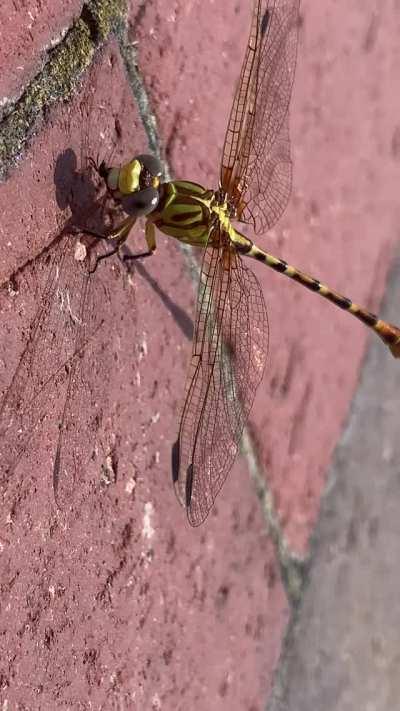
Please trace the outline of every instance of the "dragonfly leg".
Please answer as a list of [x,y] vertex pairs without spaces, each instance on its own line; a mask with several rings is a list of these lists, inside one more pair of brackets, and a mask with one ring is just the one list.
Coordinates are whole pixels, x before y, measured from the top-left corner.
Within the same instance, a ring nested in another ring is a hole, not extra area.
[[99,256],[96,256],[96,259],[93,267],[89,269],[88,270],[88,274],[91,275],[96,271],[98,266],[101,261],[112,256],[118,252],[120,246],[118,243],[113,249],[104,253]]
[[147,257],[152,255],[156,249],[155,228],[154,224],[150,220],[146,220],[145,237],[148,248],[148,251],[142,253],[134,254],[126,254],[122,257],[124,261],[132,261],[141,258]]
[[147,257],[152,256],[153,252],[151,251],[145,251],[147,252],[143,252],[134,254],[124,254],[123,256],[123,260],[124,262],[137,260],[137,259],[141,259]]
[[106,233],[103,234],[91,229],[82,228],[81,231],[97,238],[109,241],[110,240],[114,241],[115,245],[112,249],[97,257],[94,266],[88,270],[88,274],[93,274],[96,270],[100,261],[110,257],[117,253],[121,246],[126,240],[132,228],[136,221],[136,217],[128,216],[120,225]]

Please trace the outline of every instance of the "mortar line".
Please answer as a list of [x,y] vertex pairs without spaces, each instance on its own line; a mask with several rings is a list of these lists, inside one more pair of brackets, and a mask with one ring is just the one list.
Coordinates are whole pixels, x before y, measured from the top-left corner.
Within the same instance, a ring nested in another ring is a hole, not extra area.
[[[143,80],[138,69],[137,60],[136,44],[128,41],[126,23],[121,22],[116,31],[116,35],[118,40],[120,50],[124,63],[133,95],[139,110],[139,115],[143,125],[149,144],[151,150],[159,160],[162,160],[162,148],[155,114],[151,107],[151,103],[147,94]],[[163,163],[166,167],[165,172],[165,176],[167,180],[171,180],[168,166],[164,160]]]
[[[360,364],[357,381],[352,397],[329,463],[320,502],[318,516],[310,536],[308,565],[305,569],[305,576],[304,583],[308,582],[310,569],[321,544],[319,533],[331,501],[335,496],[335,491],[339,475],[337,469],[343,455],[343,450],[349,447],[353,436],[356,420],[360,418],[361,410],[359,404],[359,400],[365,386],[365,381],[373,352],[377,344],[371,340],[367,344]],[[277,666],[273,678],[271,694],[266,706],[266,711],[285,711],[286,690],[287,690],[289,667],[292,657],[293,644],[297,633],[297,627],[301,620],[301,605],[297,605],[293,609],[287,625]],[[383,318],[388,308],[388,294],[396,277],[400,260],[400,251],[395,249],[392,255],[391,263],[386,280],[385,288],[380,307]]]
[[[245,459],[259,499],[268,532],[271,536],[276,552],[288,598],[292,604],[297,603],[303,583],[303,570],[309,561],[291,552],[283,534],[274,507],[273,498],[261,473],[254,442],[248,427],[244,427],[241,446],[241,452]],[[128,65],[128,74],[134,81],[133,92],[140,106],[141,116],[145,130],[150,126],[150,134],[148,138],[150,146],[157,144],[157,156],[161,157],[161,144],[158,133],[156,117],[150,110],[150,102],[135,62],[134,70]],[[178,243],[179,248],[183,253],[189,268],[192,283],[195,295],[198,289],[200,270],[199,263],[195,256],[193,248],[187,245]],[[126,63],[135,61],[136,55],[133,51],[125,53],[124,58]],[[164,162],[166,180],[171,180],[172,173],[166,159]],[[157,134],[154,142],[153,132]]]

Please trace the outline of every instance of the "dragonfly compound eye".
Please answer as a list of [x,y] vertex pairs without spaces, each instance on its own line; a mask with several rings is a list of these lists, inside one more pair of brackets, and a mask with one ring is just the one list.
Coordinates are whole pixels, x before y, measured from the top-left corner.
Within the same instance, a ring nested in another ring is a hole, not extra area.
[[121,203],[124,210],[127,214],[138,217],[147,215],[153,211],[157,207],[159,200],[159,193],[157,189],[153,187],[147,187],[122,198]]
[[154,156],[145,154],[141,154],[136,156],[135,160],[139,161],[142,167],[140,174],[140,186],[143,188],[152,186],[153,187],[158,188],[163,171],[160,161]]
[[146,154],[141,154],[135,157],[147,171],[154,177],[161,177],[163,172],[162,166],[160,161],[154,156]]

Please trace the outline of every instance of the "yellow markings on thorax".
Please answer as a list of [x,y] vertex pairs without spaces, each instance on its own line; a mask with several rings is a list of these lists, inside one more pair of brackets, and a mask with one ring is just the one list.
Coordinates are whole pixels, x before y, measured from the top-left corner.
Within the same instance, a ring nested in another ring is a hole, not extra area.
[[212,205],[211,210],[217,216],[220,224],[223,229],[229,236],[232,242],[238,244],[241,240],[241,236],[234,228],[228,215],[227,210],[227,206],[226,202],[222,205]]
[[211,190],[206,190],[200,185],[187,181],[172,181],[162,185],[162,191],[159,206],[148,218],[153,222],[160,231],[177,239],[182,242],[196,246],[206,246],[213,222],[212,218],[214,194]]

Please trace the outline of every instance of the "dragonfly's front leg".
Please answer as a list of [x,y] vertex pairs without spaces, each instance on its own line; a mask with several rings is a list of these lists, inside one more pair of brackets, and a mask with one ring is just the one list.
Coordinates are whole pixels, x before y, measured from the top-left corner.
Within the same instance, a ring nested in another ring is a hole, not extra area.
[[89,274],[93,274],[96,270],[99,262],[116,254],[122,245],[126,240],[130,232],[136,221],[137,217],[135,216],[129,216],[116,227],[105,233],[101,233],[91,229],[83,228],[78,228],[83,232],[95,237],[95,238],[114,242],[114,245],[112,249],[97,257],[93,268],[89,269]]
[[81,230],[97,238],[111,240],[115,243],[113,249],[98,257],[93,268],[89,273],[96,271],[99,262],[104,259],[116,254],[127,238],[138,217],[147,217],[146,228],[146,239],[148,247],[148,251],[135,255],[124,255],[124,259],[134,259],[149,256],[153,253],[156,247],[155,239],[154,228],[150,215],[158,205],[159,197],[158,189],[152,186],[149,186],[142,189],[134,191],[126,195],[118,196],[118,201],[128,216],[116,227],[104,234],[88,229]]

